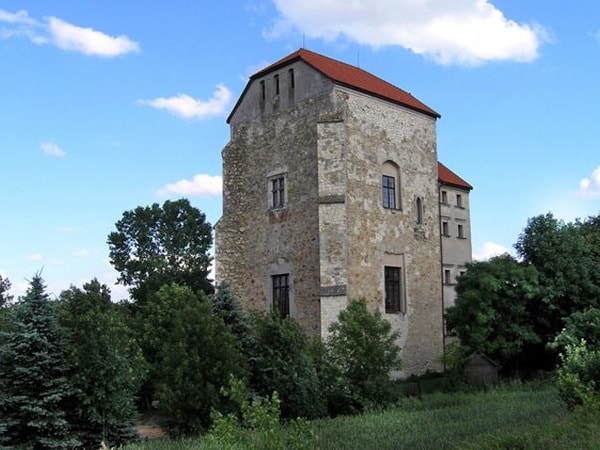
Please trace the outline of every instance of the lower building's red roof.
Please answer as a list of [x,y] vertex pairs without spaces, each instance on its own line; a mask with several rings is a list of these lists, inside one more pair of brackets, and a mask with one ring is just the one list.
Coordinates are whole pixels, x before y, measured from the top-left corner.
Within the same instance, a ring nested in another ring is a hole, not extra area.
[[472,190],[473,188],[472,186],[444,165],[438,161],[438,177],[439,181],[443,184],[449,185],[467,190]]

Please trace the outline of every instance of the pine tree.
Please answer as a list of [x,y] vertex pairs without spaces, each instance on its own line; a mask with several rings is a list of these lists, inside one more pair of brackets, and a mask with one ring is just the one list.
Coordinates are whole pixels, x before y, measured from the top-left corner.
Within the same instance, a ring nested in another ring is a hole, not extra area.
[[254,339],[253,338],[252,327],[249,314],[244,310],[240,301],[230,290],[227,284],[223,283],[217,287],[215,293],[211,298],[211,306],[214,315],[221,318],[225,324],[229,327],[239,342],[242,351],[245,355],[252,348]]
[[71,430],[66,417],[66,403],[74,392],[67,377],[69,369],[66,357],[66,347],[41,277],[37,274],[31,282],[28,291],[18,304],[14,305],[8,319],[7,331],[0,334],[2,342],[0,349],[0,425],[2,444],[9,448],[46,449],[59,449],[75,447],[79,444]]

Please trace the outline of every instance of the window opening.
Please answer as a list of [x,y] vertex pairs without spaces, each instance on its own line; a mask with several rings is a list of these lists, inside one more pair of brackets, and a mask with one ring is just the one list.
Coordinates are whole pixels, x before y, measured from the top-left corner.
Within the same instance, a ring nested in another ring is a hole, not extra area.
[[417,197],[416,202],[416,223],[418,224],[422,224],[423,222],[423,203],[421,197]]
[[401,276],[401,268],[399,267],[385,266],[384,270],[385,288],[385,309],[386,313],[395,313],[400,312],[402,303],[401,300],[402,297],[401,292],[402,285]]
[[396,195],[395,178],[391,176],[383,175],[382,178],[382,184],[383,208],[396,209]]
[[448,196],[447,191],[442,191],[441,194],[441,202],[444,204],[448,204]]
[[289,274],[272,275],[272,288],[273,310],[283,316],[289,316]]
[[261,100],[263,100],[263,102],[266,98],[266,90],[265,81],[263,80],[260,81],[261,96]]

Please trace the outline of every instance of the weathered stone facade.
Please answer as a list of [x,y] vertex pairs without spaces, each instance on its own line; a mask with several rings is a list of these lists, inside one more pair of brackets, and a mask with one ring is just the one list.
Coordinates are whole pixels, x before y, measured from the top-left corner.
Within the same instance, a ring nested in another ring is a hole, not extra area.
[[[227,282],[246,307],[265,310],[273,305],[272,276],[280,274],[289,275],[289,313],[311,334],[325,336],[329,327],[350,299],[364,298],[372,310],[379,309],[398,331],[403,370],[400,376],[441,369],[440,359],[443,349],[442,265],[436,136],[436,114],[431,110],[403,104],[341,82],[326,71],[351,67],[301,49],[294,58],[287,58],[252,77],[229,119],[232,139],[223,150],[223,214],[216,227],[216,280]],[[384,267],[400,268],[401,309],[386,314]],[[382,206],[382,176],[390,172],[396,182],[394,207]],[[272,192],[280,181],[286,191]],[[272,204],[284,194],[282,204]]]

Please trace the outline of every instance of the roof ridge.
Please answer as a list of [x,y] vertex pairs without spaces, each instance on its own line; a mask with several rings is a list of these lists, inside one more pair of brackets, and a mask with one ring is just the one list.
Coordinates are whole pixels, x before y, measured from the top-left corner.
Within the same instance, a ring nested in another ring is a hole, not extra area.
[[304,48],[300,48],[252,75],[249,80],[256,79],[297,60],[301,60],[337,83],[364,93],[410,108],[435,118],[441,117],[439,113],[430,108],[408,92],[362,68],[332,58]]

